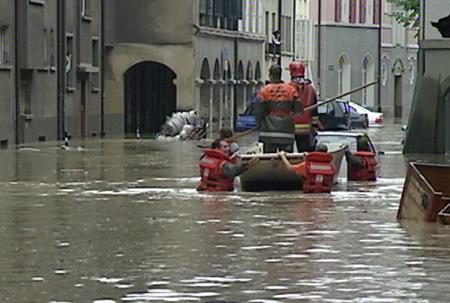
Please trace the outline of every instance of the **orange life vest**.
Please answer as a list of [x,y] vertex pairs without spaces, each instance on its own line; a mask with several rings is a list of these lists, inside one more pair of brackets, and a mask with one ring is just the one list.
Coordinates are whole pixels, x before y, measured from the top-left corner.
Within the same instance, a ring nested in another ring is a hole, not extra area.
[[360,168],[352,166],[353,165],[348,164],[348,180],[353,181],[376,181],[376,170],[377,162],[375,158],[375,154],[371,152],[363,152],[361,151],[353,153],[354,156],[358,156],[363,158],[364,164],[364,168]]
[[305,161],[306,161],[306,173],[303,186],[303,191],[306,193],[317,192],[315,193],[324,192],[330,192],[333,185],[333,179],[335,172],[335,168],[332,163],[333,157],[331,154],[322,152],[312,152],[307,154]]
[[231,163],[233,162],[228,155],[221,151],[217,149],[209,149],[205,151],[205,152],[200,161],[199,166],[200,168],[201,180],[197,190],[202,191],[234,191],[234,179],[222,175],[223,165],[227,163]]

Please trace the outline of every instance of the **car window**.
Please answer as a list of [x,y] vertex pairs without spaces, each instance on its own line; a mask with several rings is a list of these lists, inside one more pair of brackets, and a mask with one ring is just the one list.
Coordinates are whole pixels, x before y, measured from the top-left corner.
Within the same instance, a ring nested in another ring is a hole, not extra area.
[[349,105],[349,108],[350,112],[355,113],[359,112],[354,108],[354,107]]

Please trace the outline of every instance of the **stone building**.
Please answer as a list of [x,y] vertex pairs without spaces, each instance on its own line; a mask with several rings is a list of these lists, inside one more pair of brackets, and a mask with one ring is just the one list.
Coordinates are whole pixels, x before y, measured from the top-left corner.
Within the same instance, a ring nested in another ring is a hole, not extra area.
[[[383,112],[386,117],[399,120],[407,120],[412,97],[412,89],[415,83],[417,46],[416,30],[405,28],[394,20],[390,15],[396,8],[390,3],[384,0],[332,0],[311,1],[311,19],[315,20],[316,26],[316,57],[313,63],[314,78],[322,98],[328,98],[374,81],[381,75],[380,88],[374,85],[345,98]],[[381,49],[379,49],[380,41],[380,18],[381,20]],[[322,8],[319,14],[319,2]]]
[[166,0],[157,1],[137,0],[110,0],[107,8],[106,59],[106,73],[105,88],[106,96],[105,111],[106,133],[133,136],[138,132],[146,137],[157,133],[168,115],[177,110],[195,110],[210,123],[209,134],[225,126],[232,127],[236,116],[244,110],[245,104],[255,87],[261,84],[265,38],[261,33],[260,19],[258,13],[261,9],[261,1],[246,1],[194,0],[188,1]]
[[2,148],[13,144],[62,139],[66,133],[70,136],[77,137],[100,135],[102,131],[100,118],[102,97],[101,90],[101,39],[102,1],[74,0],[34,0],[26,1],[0,0],[0,87],[2,91],[0,98],[0,139]]

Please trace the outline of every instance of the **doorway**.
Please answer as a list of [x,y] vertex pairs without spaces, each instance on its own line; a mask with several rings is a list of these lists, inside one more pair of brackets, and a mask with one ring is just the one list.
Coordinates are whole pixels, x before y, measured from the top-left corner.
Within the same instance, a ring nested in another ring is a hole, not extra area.
[[167,117],[176,110],[176,85],[173,83],[177,76],[170,68],[165,65],[155,62],[143,62],[133,66],[124,74],[125,94],[125,108],[124,131],[126,137],[142,137],[153,138],[160,130]]
[[403,96],[402,89],[403,85],[402,84],[402,76],[400,75],[395,75],[394,82],[394,116],[395,122],[401,122],[402,118],[402,104],[403,104],[402,100]]

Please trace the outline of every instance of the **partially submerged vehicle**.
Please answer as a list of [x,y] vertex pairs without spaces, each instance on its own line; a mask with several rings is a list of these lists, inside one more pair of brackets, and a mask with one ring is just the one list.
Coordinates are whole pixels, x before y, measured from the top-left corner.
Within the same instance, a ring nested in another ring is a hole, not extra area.
[[[279,157],[277,153],[268,153],[264,154],[248,154],[240,155],[241,160],[245,162],[253,158],[258,158],[260,161],[254,166],[240,176],[241,190],[244,191],[256,191],[279,190],[301,190],[303,186],[303,178],[297,175],[292,171],[286,168]],[[330,152],[333,158],[331,162],[335,169],[334,175],[332,177],[332,184],[336,183],[344,153],[344,149],[341,148]],[[304,160],[305,153],[290,153],[285,155],[291,164],[297,164]]]
[[415,220],[425,222],[439,222],[443,224],[450,224],[450,166],[446,165],[419,163],[411,162],[409,165],[397,215],[397,219]]
[[[367,140],[370,151],[375,154],[375,158],[378,163],[376,170],[376,175],[379,176],[380,174],[380,160],[379,155],[381,155],[385,152],[381,151],[378,151],[376,146],[371,140],[366,133],[349,131],[347,132],[341,132],[325,131],[323,132],[318,132],[316,138],[318,144],[324,144],[328,146],[329,150],[335,150],[343,146],[348,146],[350,152],[354,153],[358,151],[357,150],[358,142],[362,140]],[[342,172],[339,177],[348,177],[348,166],[346,161],[344,158],[342,166],[345,168],[341,170]]]

